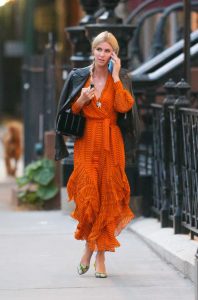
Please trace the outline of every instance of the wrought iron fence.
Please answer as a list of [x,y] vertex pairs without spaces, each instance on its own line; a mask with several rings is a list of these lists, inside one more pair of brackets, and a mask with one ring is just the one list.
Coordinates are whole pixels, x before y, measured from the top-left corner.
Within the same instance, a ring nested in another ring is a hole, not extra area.
[[[160,218],[162,227],[168,227],[172,222],[175,233],[180,233],[184,231],[189,230],[191,234],[191,238],[198,233],[198,109],[189,108],[189,101],[187,95],[190,87],[186,82],[182,81],[176,85],[173,81],[169,81],[165,86],[168,93],[164,100],[163,105],[153,104],[151,106],[153,110],[153,201],[152,210]],[[176,92],[180,93],[178,97],[175,96]]]
[[184,108],[180,110],[181,116],[182,133],[183,139],[183,153],[184,153],[182,169],[182,184],[183,188],[182,199],[182,223],[185,227],[189,228],[192,236],[192,238],[194,233],[198,234],[198,110],[190,109],[184,109]]
[[165,186],[164,185],[163,178],[163,166],[162,145],[163,141],[162,136],[162,124],[161,119],[162,109],[162,105],[154,104],[152,105],[153,109],[153,211],[158,214],[160,214],[160,211],[162,207],[163,199],[163,191],[161,187]]

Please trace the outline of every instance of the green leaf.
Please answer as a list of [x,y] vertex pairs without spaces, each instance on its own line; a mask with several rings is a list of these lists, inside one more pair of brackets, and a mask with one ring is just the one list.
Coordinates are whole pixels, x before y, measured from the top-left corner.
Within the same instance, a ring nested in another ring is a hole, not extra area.
[[27,193],[27,191],[19,191],[17,194],[18,199],[23,200],[25,197]]
[[42,165],[42,161],[40,160],[36,161],[35,161],[26,166],[25,171],[25,175],[31,179],[33,178],[33,173],[34,175],[35,170],[39,169]]
[[29,179],[27,176],[24,176],[16,178],[16,182],[19,187],[23,187],[24,186],[28,183],[29,183],[30,180]]
[[48,200],[52,198],[58,193],[58,189],[55,185],[54,183],[53,183],[48,186],[40,186],[37,192],[38,197],[42,199],[43,200]]
[[55,164],[53,160],[47,159],[46,158],[42,160],[42,166],[45,168],[52,169],[54,172],[55,168]]
[[53,171],[53,170],[45,168],[46,169],[40,169],[36,171],[38,172],[35,172],[33,176],[33,180],[39,184],[45,186],[49,184],[51,182],[55,175]]
[[54,177],[55,175],[55,165],[53,161],[45,158],[31,163],[25,168],[25,176],[29,178],[30,181],[34,181],[42,185],[46,185],[50,183]]
[[39,201],[38,197],[37,192],[27,192],[25,199],[26,199],[26,202],[34,204],[33,203],[39,202]]

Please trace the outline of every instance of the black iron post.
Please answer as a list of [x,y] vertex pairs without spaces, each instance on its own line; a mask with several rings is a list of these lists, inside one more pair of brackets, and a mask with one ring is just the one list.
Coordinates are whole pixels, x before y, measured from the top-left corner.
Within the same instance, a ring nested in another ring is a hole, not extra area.
[[173,220],[174,233],[177,234],[182,232],[181,221],[182,223],[182,199],[183,195],[182,186],[182,167],[184,158],[183,157],[183,147],[182,130],[181,123],[182,125],[181,114],[179,110],[181,107],[185,107],[189,106],[189,100],[187,97],[188,92],[190,88],[190,85],[182,79],[180,82],[178,82],[176,86],[178,90],[179,94],[179,95],[174,104],[175,120],[176,139],[175,143],[176,147],[176,176],[175,197],[176,205],[174,213]]
[[110,0],[112,1],[106,0],[100,0],[101,6],[105,8],[105,12],[97,19],[97,23],[101,23],[102,24],[107,23],[109,24],[122,23],[122,19],[116,16],[115,12],[115,8],[118,4],[121,1],[119,0]]
[[96,20],[94,16],[94,12],[98,9],[99,5],[99,4],[98,0],[80,0],[81,4],[85,10],[86,14],[79,23],[79,26],[75,26],[67,28],[65,28],[65,31],[69,38],[72,44],[73,49],[73,53],[70,59],[72,64],[72,67],[82,67],[86,66],[90,63],[91,49],[90,43],[85,33],[85,25],[95,23]]
[[163,197],[163,202],[162,207],[160,213],[161,227],[168,227],[169,225],[169,214],[170,192],[170,171],[169,166],[171,151],[171,132],[169,114],[168,107],[174,105],[175,99],[176,87],[176,83],[171,79],[170,79],[165,83],[164,88],[166,89],[167,93],[167,94],[163,102],[163,109],[161,119],[163,131],[163,143],[162,148],[163,164],[162,169],[163,167],[163,182],[164,184],[162,188],[164,190],[162,191]]
[[184,2],[184,41],[184,77],[187,83],[191,84],[191,76],[190,57],[190,41],[191,23],[191,1],[189,0],[183,0]]
[[96,24],[87,25],[85,26],[88,37],[90,41],[91,42],[93,38],[103,31],[108,31],[114,34],[116,37],[118,41],[120,48],[119,56],[121,59],[122,63],[122,67],[127,68],[129,59],[128,52],[128,44],[131,39],[132,39],[135,27],[136,26],[120,24],[120,18],[117,17],[115,13],[115,9],[118,4],[119,0],[109,1],[103,1],[105,0],[99,2],[106,8],[106,10],[102,16],[96,20]]
[[80,21],[79,25],[91,24],[96,22],[96,19],[95,14],[94,14],[99,7],[99,1],[97,0],[80,0],[81,5],[82,5],[84,10],[86,13],[86,14]]

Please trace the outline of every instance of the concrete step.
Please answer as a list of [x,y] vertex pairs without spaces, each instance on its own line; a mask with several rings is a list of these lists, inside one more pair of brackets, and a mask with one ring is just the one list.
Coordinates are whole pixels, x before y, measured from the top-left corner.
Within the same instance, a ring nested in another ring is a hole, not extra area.
[[164,260],[171,264],[183,274],[188,278],[194,282],[195,280],[195,255],[198,248],[198,240],[190,240],[190,235],[184,234],[174,234],[173,228],[161,228],[161,224],[157,219],[153,218],[149,218],[139,217],[129,226],[130,230],[143,240],[150,248],[154,251]]

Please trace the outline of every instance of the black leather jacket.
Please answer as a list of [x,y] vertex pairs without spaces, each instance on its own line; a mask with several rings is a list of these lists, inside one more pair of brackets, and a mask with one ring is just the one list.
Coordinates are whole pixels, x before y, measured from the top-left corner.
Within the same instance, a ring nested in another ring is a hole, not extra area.
[[[138,141],[140,133],[139,119],[137,110],[136,103],[135,103],[130,111],[126,113],[118,113],[118,119],[117,121],[122,133],[124,141],[125,146],[126,162],[128,164],[134,163],[134,156]],[[77,94],[82,88],[87,80],[90,74],[90,66],[84,68],[74,69],[70,72],[65,82],[60,96],[56,120],[61,112],[70,106],[71,102]],[[55,160],[59,160],[64,158],[69,155],[62,135],[56,133],[55,146]],[[131,82],[125,69],[121,69],[120,74],[120,79],[122,82],[125,89],[129,90],[132,95]]]

